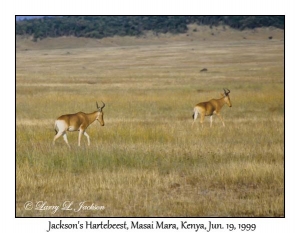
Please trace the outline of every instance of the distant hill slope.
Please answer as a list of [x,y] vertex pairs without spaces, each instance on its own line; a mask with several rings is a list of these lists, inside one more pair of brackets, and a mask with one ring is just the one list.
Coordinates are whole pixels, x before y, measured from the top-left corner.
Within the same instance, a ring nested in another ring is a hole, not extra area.
[[42,40],[33,41],[33,36],[16,36],[16,51],[42,50],[65,49],[104,47],[133,46],[156,45],[162,45],[175,43],[176,44],[181,43],[188,44],[209,43],[213,43],[219,41],[232,41],[233,43],[237,43],[249,41],[249,43],[257,43],[254,41],[264,41],[267,43],[271,43],[280,41],[284,41],[284,30],[273,27],[268,27],[240,30],[234,29],[227,26],[221,26],[213,27],[194,24],[190,24],[186,33],[175,34],[169,33],[164,33],[156,34],[155,32],[151,31],[146,32],[143,36],[135,37],[137,36],[116,36],[99,39],[70,36],[65,36],[54,38],[49,37]]
[[214,26],[228,26],[232,28],[240,30],[271,26],[277,28],[284,29],[285,21],[285,16],[65,16],[63,17],[55,17],[37,18],[29,20],[16,21],[16,35],[28,35],[33,36],[33,40],[42,39],[49,37],[74,36],[77,37],[98,38],[98,39],[115,36],[142,36],[148,31],[152,31],[157,34],[162,33],[170,33],[175,34],[186,33],[188,29],[188,25],[191,24]]

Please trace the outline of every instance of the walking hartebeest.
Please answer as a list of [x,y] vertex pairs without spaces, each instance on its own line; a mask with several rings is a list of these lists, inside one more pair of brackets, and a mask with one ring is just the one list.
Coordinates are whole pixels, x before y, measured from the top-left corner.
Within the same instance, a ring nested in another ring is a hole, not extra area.
[[210,116],[210,127],[212,127],[212,118],[213,114],[215,114],[219,117],[223,124],[224,127],[225,125],[224,120],[223,120],[221,115],[220,114],[221,109],[225,103],[230,107],[232,107],[232,106],[229,95],[230,91],[230,90],[227,89],[227,92],[224,88],[224,93],[220,94],[222,95],[222,98],[218,99],[212,99],[206,102],[202,102],[197,104],[194,108],[193,120],[194,118],[193,125],[199,113],[201,116],[200,121],[203,128],[203,123],[205,116]]
[[86,132],[87,127],[91,124],[96,120],[98,120],[99,121],[101,126],[104,126],[104,122],[103,117],[104,114],[102,110],[105,106],[105,105],[102,101],[103,105],[104,106],[100,107],[99,107],[97,101],[96,103],[97,111],[96,111],[92,113],[86,113],[80,112],[73,114],[62,115],[56,119],[54,128],[57,134],[55,136],[53,140],[53,146],[55,143],[56,139],[63,135],[64,140],[67,144],[70,147],[69,143],[68,143],[66,131],[70,131],[71,132],[75,131],[79,131],[78,146],[80,146],[80,142],[83,133],[87,138],[88,142],[88,145],[90,145],[90,140],[89,136]]

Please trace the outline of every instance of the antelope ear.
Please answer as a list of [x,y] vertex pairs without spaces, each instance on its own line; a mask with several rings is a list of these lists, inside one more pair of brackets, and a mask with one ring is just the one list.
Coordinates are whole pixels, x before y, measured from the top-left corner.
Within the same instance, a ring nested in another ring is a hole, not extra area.
[[223,98],[225,95],[224,93],[220,93],[220,94]]

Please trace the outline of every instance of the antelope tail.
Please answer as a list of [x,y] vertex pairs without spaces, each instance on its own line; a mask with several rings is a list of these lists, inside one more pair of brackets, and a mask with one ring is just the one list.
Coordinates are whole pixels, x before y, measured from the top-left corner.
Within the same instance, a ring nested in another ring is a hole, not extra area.
[[56,122],[55,120],[54,129],[56,133],[55,136],[58,132],[56,128]]
[[194,120],[195,121],[196,120],[199,113],[196,107],[195,107],[193,112],[194,112],[192,116],[192,117]]

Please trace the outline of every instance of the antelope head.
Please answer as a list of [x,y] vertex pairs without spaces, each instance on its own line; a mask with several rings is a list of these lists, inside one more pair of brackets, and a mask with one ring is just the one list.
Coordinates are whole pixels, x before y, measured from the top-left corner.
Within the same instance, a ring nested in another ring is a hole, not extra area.
[[98,120],[101,126],[104,126],[104,122],[103,117],[104,114],[103,111],[102,111],[105,106],[105,103],[102,101],[101,101],[103,104],[100,108],[98,104],[96,101],[96,106],[99,113],[96,119],[97,120]]
[[233,107],[232,106],[229,95],[230,91],[230,90],[226,88],[225,90],[223,87],[224,93],[225,94],[221,94],[224,96],[224,99],[226,103],[229,107]]

